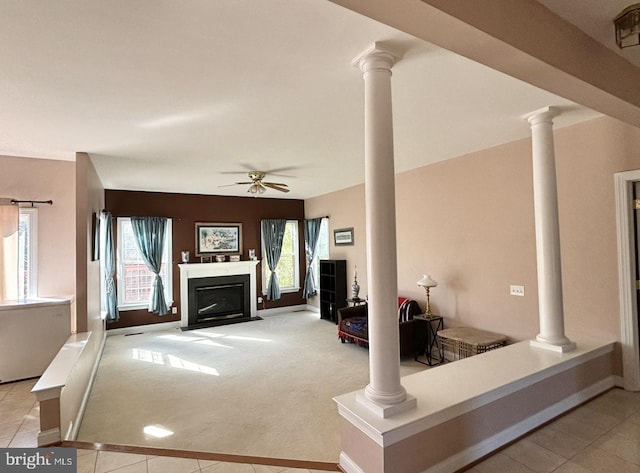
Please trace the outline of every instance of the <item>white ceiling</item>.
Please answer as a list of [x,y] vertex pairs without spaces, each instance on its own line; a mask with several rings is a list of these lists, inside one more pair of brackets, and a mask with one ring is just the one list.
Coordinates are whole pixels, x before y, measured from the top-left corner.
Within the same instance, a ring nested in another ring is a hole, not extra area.
[[[73,160],[77,151],[89,152],[105,188],[247,196],[245,186],[219,187],[245,178],[248,169],[279,170],[270,179],[290,185],[289,195],[269,190],[265,197],[309,198],[363,182],[363,84],[360,72],[351,66],[351,60],[375,41],[389,41],[406,53],[393,70],[393,89],[396,171],[403,171],[529,136],[529,126],[520,116],[547,105],[560,105],[567,111],[555,122],[560,127],[595,117],[599,114],[323,0],[137,0],[49,0],[0,0],[0,154]],[[614,0],[540,0],[544,4],[599,40],[606,40],[603,22],[624,7]]]

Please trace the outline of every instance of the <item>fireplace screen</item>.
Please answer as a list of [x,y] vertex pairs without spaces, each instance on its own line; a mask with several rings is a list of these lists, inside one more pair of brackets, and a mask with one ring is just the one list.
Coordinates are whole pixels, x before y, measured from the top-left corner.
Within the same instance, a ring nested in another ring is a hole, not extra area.
[[232,284],[230,285],[206,286],[197,288],[196,291],[197,306],[196,306],[198,322],[210,320],[219,317],[242,316],[244,311],[243,302],[243,284]]
[[235,275],[233,276],[226,276],[190,279],[189,284],[189,326],[223,320],[246,317],[250,318],[250,283],[248,275]]

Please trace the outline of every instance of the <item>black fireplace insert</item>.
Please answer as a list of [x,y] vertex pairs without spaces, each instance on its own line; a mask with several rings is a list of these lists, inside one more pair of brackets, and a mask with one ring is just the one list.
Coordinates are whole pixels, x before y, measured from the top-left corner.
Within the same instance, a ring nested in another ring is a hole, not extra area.
[[238,321],[251,319],[250,278],[248,274],[197,278],[188,279],[188,326],[213,326]]

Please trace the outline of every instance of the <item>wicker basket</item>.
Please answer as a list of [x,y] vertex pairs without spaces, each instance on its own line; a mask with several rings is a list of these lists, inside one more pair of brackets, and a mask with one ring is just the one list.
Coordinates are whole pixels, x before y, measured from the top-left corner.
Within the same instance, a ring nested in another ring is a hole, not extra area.
[[468,327],[447,328],[438,332],[438,341],[445,354],[450,353],[452,357],[451,361],[464,358],[502,347],[506,345],[506,336],[499,334]]

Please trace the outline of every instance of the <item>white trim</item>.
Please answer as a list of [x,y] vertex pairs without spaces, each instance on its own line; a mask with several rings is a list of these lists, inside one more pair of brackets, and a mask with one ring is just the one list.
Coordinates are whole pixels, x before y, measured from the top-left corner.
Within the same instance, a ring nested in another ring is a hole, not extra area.
[[[166,271],[162,274],[165,294],[165,303],[169,309],[173,304],[173,280],[172,257],[172,219],[167,217],[165,229],[165,245],[163,251],[163,261],[165,265]],[[124,233],[122,226],[126,221],[131,225],[131,217],[116,217],[116,224],[117,238],[115,243],[116,257],[116,272],[115,277],[121,284],[124,279],[124,266],[122,262],[124,247],[122,238]],[[117,290],[117,303],[119,311],[142,310],[149,307],[149,302],[130,302],[128,303],[124,301],[124,285],[122,285],[122,290]]]
[[59,399],[63,386],[54,386],[52,387],[44,388],[37,391],[31,391],[36,394],[36,398],[38,402],[41,402],[53,399]]
[[[294,274],[294,286],[290,287],[280,287],[280,293],[295,293],[301,291],[301,282],[300,284],[301,277],[299,268],[300,262],[300,254],[298,242],[299,241],[300,229],[299,221],[294,219],[286,219],[286,226],[293,224],[295,234],[293,238]],[[266,272],[269,268],[265,256],[261,271],[262,285],[262,296],[265,297],[268,285],[268,281],[266,276]],[[263,255],[266,255],[266,251],[264,245],[264,239],[262,231],[262,224],[261,227],[261,250]]]
[[638,334],[638,326],[636,302],[635,275],[635,253],[633,231],[633,211],[631,206],[632,192],[631,186],[634,181],[640,181],[640,170],[618,173],[614,174],[615,188],[617,236],[618,246],[618,272],[621,340],[623,363],[624,385],[625,389],[633,391],[640,391],[640,364]]
[[38,447],[42,447],[55,444],[61,442],[61,432],[59,428],[55,428],[40,432],[39,431],[37,438],[37,443]]
[[[19,214],[27,215],[29,222],[29,240],[28,245],[29,279],[28,283],[29,289],[28,298],[36,298],[38,295],[38,217],[38,209],[34,207],[32,208],[19,208]],[[22,299],[22,294],[20,294],[20,299]]]
[[249,275],[250,293],[250,313],[251,317],[257,316],[257,301],[255,296],[257,289],[257,281],[256,268],[260,261],[258,260],[245,260],[234,262],[206,263],[179,264],[180,278],[180,314],[181,318],[180,323],[181,327],[189,327],[189,279],[211,277],[239,275]]
[[262,317],[275,315],[283,313],[290,312],[302,311],[307,310],[307,306],[303,304],[302,305],[292,306],[279,307],[267,309],[258,310],[257,315]]
[[309,304],[306,304],[305,309],[308,311],[316,313],[320,313],[320,308],[316,306],[313,306]]
[[358,465],[345,453],[341,451],[339,459],[339,464],[342,469],[347,473],[365,473],[364,470],[360,469]]
[[[614,342],[598,342],[582,340],[575,351],[562,354],[530,347],[528,340],[441,366],[436,370],[428,370],[402,378],[402,383],[408,392],[418,399],[429,398],[430,403],[418,402],[418,408],[396,417],[381,419],[371,415],[357,400],[362,390],[334,397],[340,415],[381,447],[387,447],[455,418],[517,392],[523,391],[533,385],[614,351]],[[497,366],[509,367],[499,372],[494,372],[489,383],[475,383],[458,392],[451,394],[453,380],[462,379],[470,373],[478,373],[490,366],[495,371]],[[510,362],[515,359],[521,360],[517,366]]]
[[180,321],[172,321],[170,322],[166,322],[144,325],[128,327],[106,330],[106,335],[107,337],[111,336],[133,334],[136,333],[145,332],[165,330],[176,328],[180,328]]

